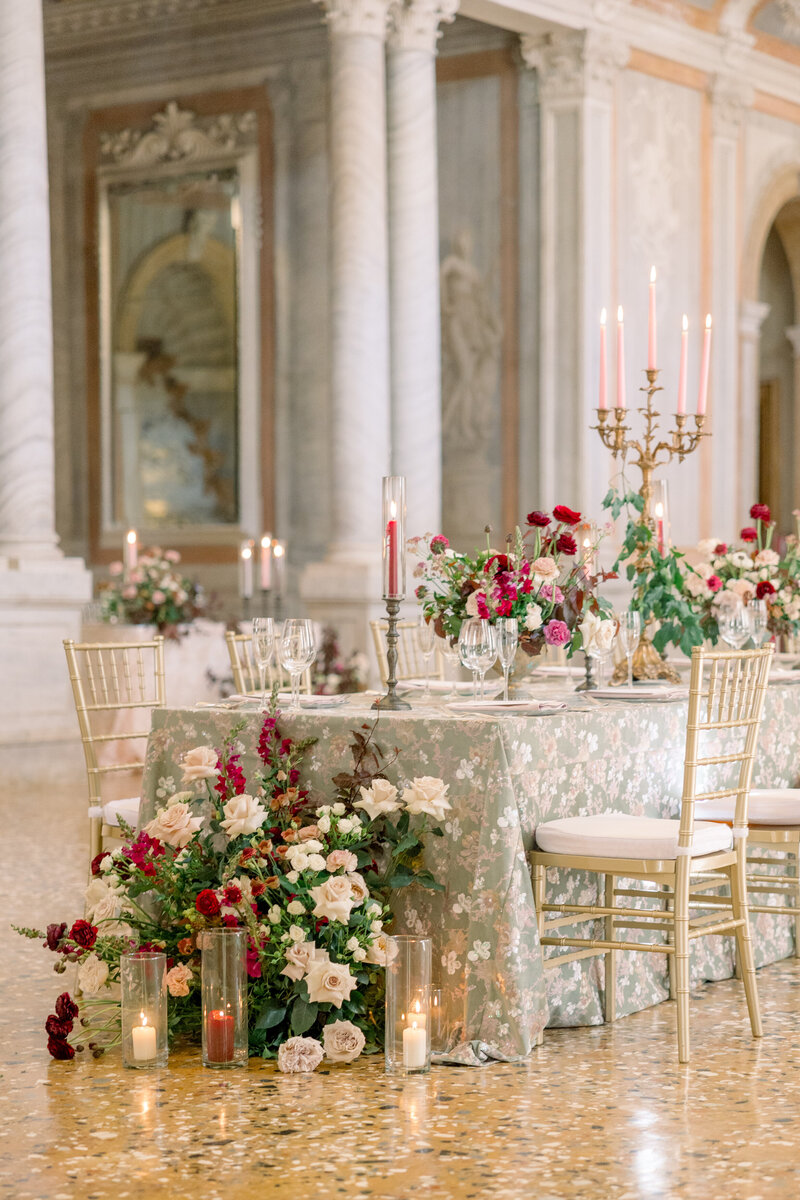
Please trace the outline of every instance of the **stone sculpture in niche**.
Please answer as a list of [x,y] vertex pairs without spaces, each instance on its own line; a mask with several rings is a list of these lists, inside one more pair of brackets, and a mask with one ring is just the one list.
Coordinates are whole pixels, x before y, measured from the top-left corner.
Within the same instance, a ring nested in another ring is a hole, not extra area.
[[451,251],[442,262],[440,272],[442,339],[442,416],[444,432],[449,442],[465,449],[479,448],[497,422],[497,397],[501,362],[502,322],[493,305],[490,287],[473,262],[472,235],[464,229],[453,239]]

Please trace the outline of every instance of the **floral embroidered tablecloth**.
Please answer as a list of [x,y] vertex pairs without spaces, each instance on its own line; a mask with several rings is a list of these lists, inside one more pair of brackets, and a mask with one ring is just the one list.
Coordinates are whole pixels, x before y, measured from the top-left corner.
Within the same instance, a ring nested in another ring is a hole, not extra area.
[[[529,1053],[543,1027],[602,1023],[603,959],[592,958],[544,972],[526,855],[538,823],[558,817],[616,811],[637,815],[674,816],[679,810],[687,703],[632,703],[611,700],[545,716],[456,716],[441,707],[419,705],[410,712],[381,714],[380,741],[398,749],[400,776],[437,775],[449,783],[452,808],[443,839],[431,839],[428,864],[445,887],[444,893],[401,892],[396,912],[398,929],[433,934],[435,986],[441,986],[448,1060],[472,1064],[492,1058],[514,1060]],[[179,759],[186,750],[201,743],[219,747],[233,726],[245,717],[243,765],[248,776],[254,765],[261,715],[252,709],[159,709],[154,713],[143,782],[143,824],[180,783]],[[319,740],[308,755],[304,777],[313,790],[331,796],[330,778],[350,763],[349,730],[376,717],[365,699],[353,698],[345,707],[281,715],[281,727],[292,737],[316,736]],[[768,691],[753,786],[793,786],[798,780],[797,748],[800,725],[800,686],[773,686]],[[668,998],[666,957],[649,954],[619,955],[618,1015],[636,1011]],[[692,983],[729,977],[733,972],[732,938],[710,937],[692,942]],[[792,954],[791,921],[761,914],[752,918],[757,966]],[[593,876],[560,873],[557,900],[574,903],[596,896]]]

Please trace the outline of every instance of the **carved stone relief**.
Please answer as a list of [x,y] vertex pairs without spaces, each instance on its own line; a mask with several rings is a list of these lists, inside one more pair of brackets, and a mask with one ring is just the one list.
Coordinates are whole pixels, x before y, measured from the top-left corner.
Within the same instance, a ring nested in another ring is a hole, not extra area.
[[102,136],[100,143],[101,159],[106,163],[128,166],[150,166],[158,163],[183,161],[200,162],[254,143],[257,135],[257,118],[253,111],[236,114],[220,114],[207,118],[200,118],[190,111],[180,109],[176,102],[170,101],[163,112],[155,114],[150,130],[128,129]]

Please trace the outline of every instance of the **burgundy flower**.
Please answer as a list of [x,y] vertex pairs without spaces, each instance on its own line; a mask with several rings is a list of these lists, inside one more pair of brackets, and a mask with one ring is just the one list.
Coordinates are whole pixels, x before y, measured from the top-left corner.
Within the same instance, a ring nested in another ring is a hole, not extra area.
[[756,587],[756,596],[759,600],[764,598],[775,594],[776,589],[771,582],[765,580],[759,582]]
[[67,930],[66,921],[59,924],[54,923],[47,926],[45,947],[55,952],[59,951],[61,943]]
[[553,510],[553,516],[559,523],[571,525],[575,525],[579,523],[581,519],[581,514],[563,505],[558,505]]
[[47,1048],[52,1057],[57,1060],[70,1060],[74,1058],[75,1052],[74,1048],[65,1040],[49,1036],[48,1041]]
[[65,1041],[73,1028],[73,1020],[60,1020],[56,1014],[50,1014],[45,1023],[45,1030],[51,1038],[57,1039]]
[[266,884],[261,881],[254,881],[251,886],[251,893],[255,899],[256,898],[264,893],[266,889]]
[[90,950],[94,945],[96,941],[99,930],[84,919],[78,919],[74,923],[69,933],[69,938],[78,945],[85,949]]
[[242,899],[242,892],[240,887],[235,884],[229,884],[224,888],[223,897],[225,903],[232,906],[241,903]]
[[75,1020],[79,1013],[79,1007],[72,999],[68,992],[60,994],[55,1005],[55,1011],[58,1018],[63,1021]]
[[494,565],[495,574],[508,571],[509,565],[508,556],[505,554],[495,554],[489,558],[484,568],[484,573],[490,573]]
[[478,617],[481,619],[488,620],[490,616],[486,598],[483,594],[479,593],[477,595],[477,603]]
[[740,536],[743,541],[751,543],[757,541],[758,535],[757,530],[752,527],[745,527],[740,531]]
[[222,922],[225,927],[232,928],[238,928],[238,919],[235,914],[227,914],[222,917]]
[[758,520],[769,523],[771,519],[771,514],[769,506],[765,504],[754,504],[750,510],[750,517],[754,520]]
[[108,851],[100,851],[92,860],[90,869],[92,876],[96,876],[100,874],[100,864],[107,855]]
[[215,892],[211,889],[204,889],[197,895],[195,903],[196,910],[202,915],[209,917],[214,917],[219,915],[220,911],[220,904]]
[[576,554],[577,550],[577,544],[574,538],[570,534],[562,533],[558,538],[556,542],[556,550],[560,553],[571,556]]
[[527,515],[526,520],[528,526],[533,527],[543,528],[549,525],[551,520],[550,516],[546,513],[536,510]]
[[431,539],[430,546],[431,552],[435,554],[443,554],[450,545],[449,541],[444,535],[436,535]]
[[726,543],[718,543],[714,549],[714,555],[723,555],[727,553],[728,547]]
[[424,585],[420,583],[417,587],[415,591],[415,595],[417,599],[422,599],[426,594],[426,590]]
[[707,580],[707,585],[710,591],[716,593],[722,586],[722,580],[716,575],[711,575]]

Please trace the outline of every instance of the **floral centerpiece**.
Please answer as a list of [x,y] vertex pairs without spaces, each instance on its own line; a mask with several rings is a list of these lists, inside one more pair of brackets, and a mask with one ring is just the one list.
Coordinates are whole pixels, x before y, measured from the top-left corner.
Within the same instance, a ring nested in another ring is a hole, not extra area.
[[422,862],[423,842],[431,819],[442,822],[449,807],[446,784],[431,777],[416,778],[400,790],[384,773],[395,759],[375,743],[375,726],[363,726],[352,735],[353,767],[335,776],[332,802],[315,806],[300,781],[301,760],[315,738],[297,742],[280,734],[274,698],[258,739],[259,768],[248,786],[241,765],[240,724],[220,750],[203,744],[183,756],[183,790],[174,794],[138,834],[124,825],[125,845],[94,859],[84,918],[18,932],[44,942],[56,955],[57,974],[76,964],[80,998],[63,993],[47,1021],[48,1049],[56,1059],[69,1059],[87,1047],[96,1057],[120,1040],[119,982],[121,954],[138,950],[163,950],[168,963],[169,1036],[200,1034],[200,974],[204,931],[226,925],[248,930],[249,1043],[250,1053],[274,1059],[285,1072],[313,1070],[321,1060],[344,1063],[381,1048],[387,924],[392,890],[412,884],[440,888]]
[[490,542],[491,529],[487,527],[487,548],[472,555],[454,551],[444,535],[411,539],[408,547],[421,558],[414,572],[419,581],[415,591],[428,621],[433,621],[440,637],[457,640],[463,621],[472,616],[494,622],[501,617],[516,617],[519,623],[521,649],[530,656],[539,654],[545,646],[566,647],[568,654],[580,646],[580,624],[588,611],[597,614],[604,610],[604,603],[595,595],[598,582],[613,576],[592,574],[591,565],[600,538],[595,534],[587,537],[579,549],[576,529],[582,522],[581,514],[561,504],[550,513],[535,510],[527,515],[525,530],[517,529],[515,537],[507,537],[505,552],[492,549]]
[[114,624],[155,624],[161,632],[170,632],[202,615],[206,607],[202,588],[198,583],[182,575],[179,570],[180,556],[178,551],[155,547],[139,556],[137,566],[126,574],[121,562],[113,562],[109,567],[110,580],[100,584],[100,603],[102,620]]
[[369,661],[366,655],[358,651],[352,652],[346,659],[341,655],[335,629],[331,626],[325,626],[322,632],[322,640],[319,652],[313,668],[312,685],[314,693],[327,695],[356,693],[366,690],[369,669]]

